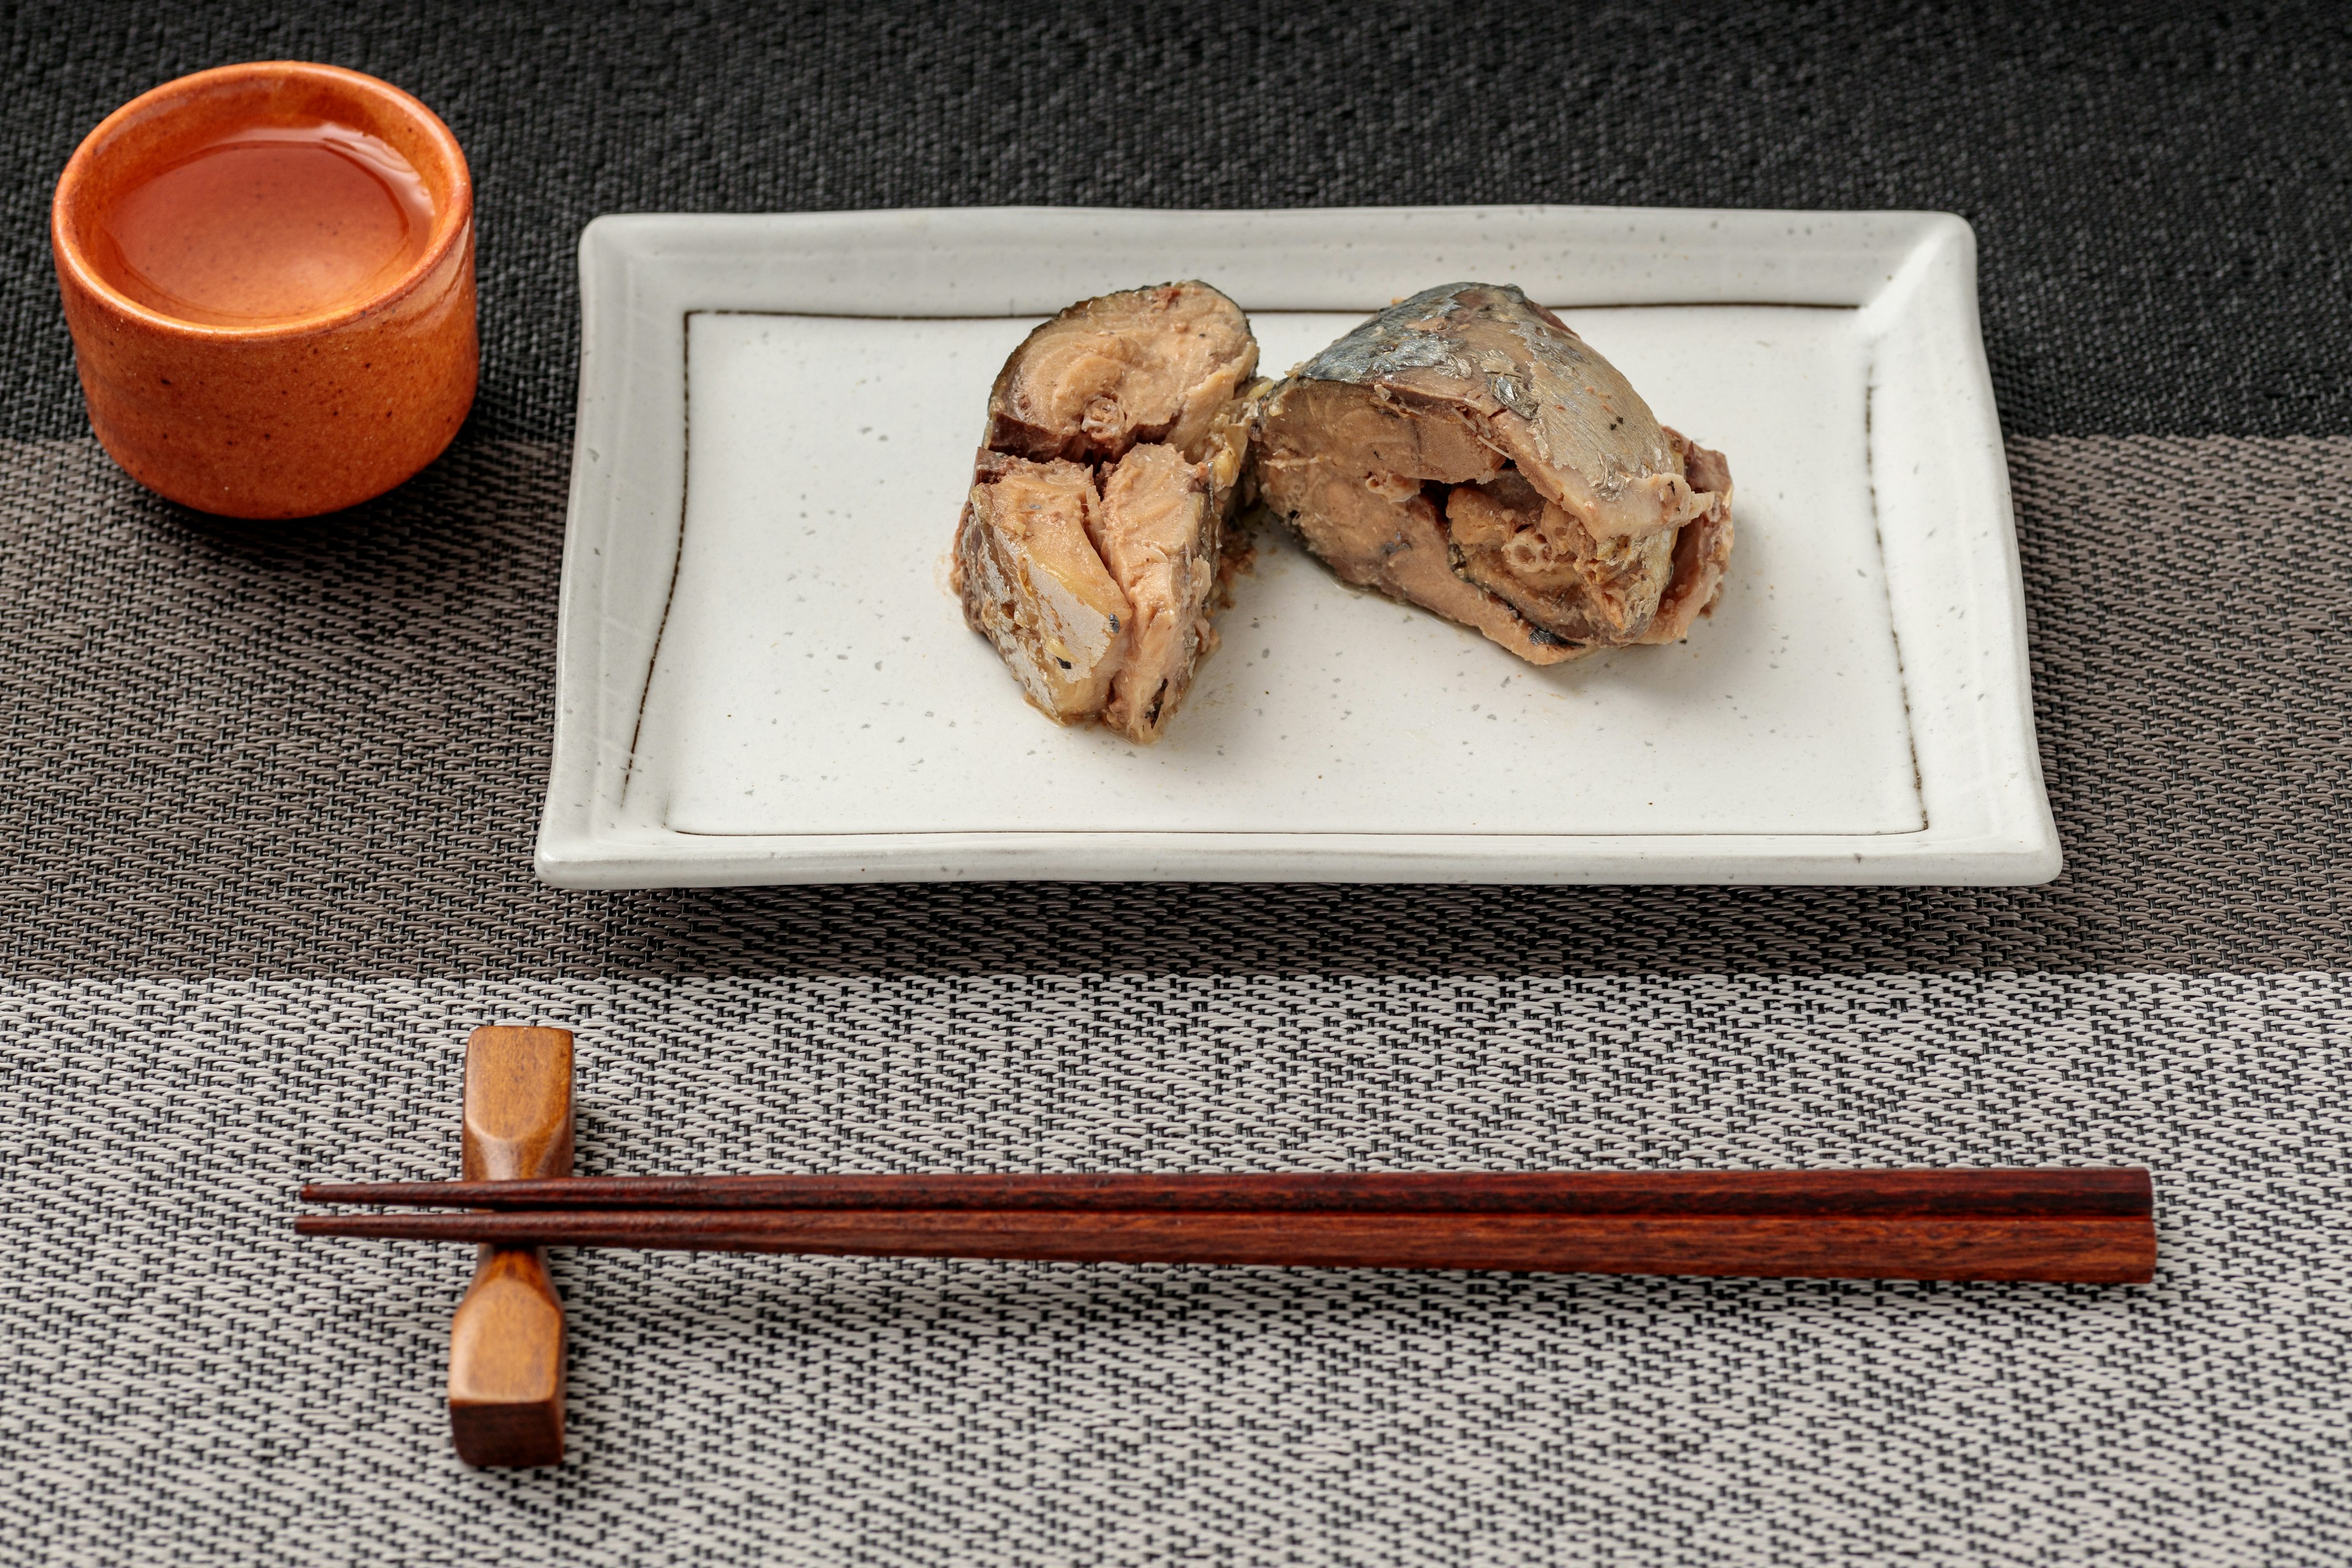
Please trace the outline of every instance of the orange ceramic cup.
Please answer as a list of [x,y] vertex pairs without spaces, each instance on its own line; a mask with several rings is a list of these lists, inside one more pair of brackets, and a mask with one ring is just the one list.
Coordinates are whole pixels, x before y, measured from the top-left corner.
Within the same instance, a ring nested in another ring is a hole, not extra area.
[[472,405],[478,372],[470,174],[457,142],[438,118],[412,96],[364,74],[319,64],[268,61],[202,71],[152,89],[110,115],[82,142],[61,174],[52,206],[52,250],[91,423],[101,444],[132,478],[165,497],[207,512],[257,519],[305,517],[343,509],[400,485],[446,448]]

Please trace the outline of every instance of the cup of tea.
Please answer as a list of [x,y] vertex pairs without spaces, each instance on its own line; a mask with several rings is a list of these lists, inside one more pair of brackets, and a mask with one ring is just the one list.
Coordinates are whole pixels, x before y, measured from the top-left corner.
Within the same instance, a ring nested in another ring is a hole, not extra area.
[[52,207],[52,251],[91,424],[101,445],[133,479],[167,498],[208,512],[257,520],[304,517],[341,510],[394,488],[445,449],[472,405],[478,374],[471,179],[458,142],[430,109],[395,87],[356,71],[306,62],[263,62],[208,69],[157,87],[109,115],[81,143],[60,175]]

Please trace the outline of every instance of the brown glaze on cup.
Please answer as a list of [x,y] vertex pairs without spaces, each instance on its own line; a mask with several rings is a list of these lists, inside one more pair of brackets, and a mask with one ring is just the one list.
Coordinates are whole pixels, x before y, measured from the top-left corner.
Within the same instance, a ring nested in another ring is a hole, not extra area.
[[[472,187],[465,157],[446,125],[418,100],[375,78],[330,66],[270,61],[202,71],[154,89],[110,115],[82,142],[61,174],[52,207],[52,250],[91,422],[100,443],[132,478],[167,498],[208,512],[245,518],[301,518],[343,509],[394,488],[445,449],[472,405],[478,375]],[[163,174],[248,131],[269,136],[321,124],[359,132],[395,150],[420,183],[431,214],[418,254],[348,297],[299,304],[311,312],[209,322],[170,312],[167,297],[140,287],[110,236],[124,202]]]

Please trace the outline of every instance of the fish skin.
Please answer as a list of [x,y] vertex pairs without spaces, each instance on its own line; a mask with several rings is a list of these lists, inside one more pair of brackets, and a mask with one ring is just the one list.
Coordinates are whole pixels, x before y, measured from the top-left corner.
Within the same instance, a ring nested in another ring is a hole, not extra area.
[[1610,647],[1680,638],[1717,596],[1732,543],[1729,471],[1722,458],[1664,428],[1614,365],[1516,287],[1456,282],[1423,291],[1376,315],[1295,369],[1264,399],[1254,458],[1260,495],[1339,575],[1465,623],[1530,663],[1550,664]]

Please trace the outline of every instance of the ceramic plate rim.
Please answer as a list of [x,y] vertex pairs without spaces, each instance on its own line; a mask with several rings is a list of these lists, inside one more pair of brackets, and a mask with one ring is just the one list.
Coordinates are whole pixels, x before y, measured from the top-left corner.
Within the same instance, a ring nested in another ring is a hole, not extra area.
[[[1951,214],[1514,206],[1191,212],[1072,208],[987,208],[793,215],[622,215],[598,217],[583,231],[580,393],[561,593],[554,742],[534,868],[558,887],[607,888],[938,879],[1038,879],[1572,883],[2021,885],[2051,880],[2062,862],[2033,733],[2021,581],[2005,462],[1976,311],[1974,233]],[[884,316],[1040,314],[1130,276],[1249,272],[1282,281],[1244,301],[1263,310],[1357,309],[1355,275],[1469,275],[1488,257],[1496,269],[1576,264],[1569,304],[1827,305],[1857,309],[1873,338],[1870,418],[1874,487],[1911,489],[1879,511],[1890,579],[1904,552],[1953,595],[1952,614],[1896,610],[1926,827],[1914,833],[1602,835],[1003,831],[709,836],[677,831],[627,809],[625,784],[659,624],[646,636],[648,581],[676,568],[682,507],[685,314],[703,309]],[[1877,479],[1882,442],[1915,460],[1907,481]],[[1946,518],[1958,529],[1888,530],[1888,516]]]

